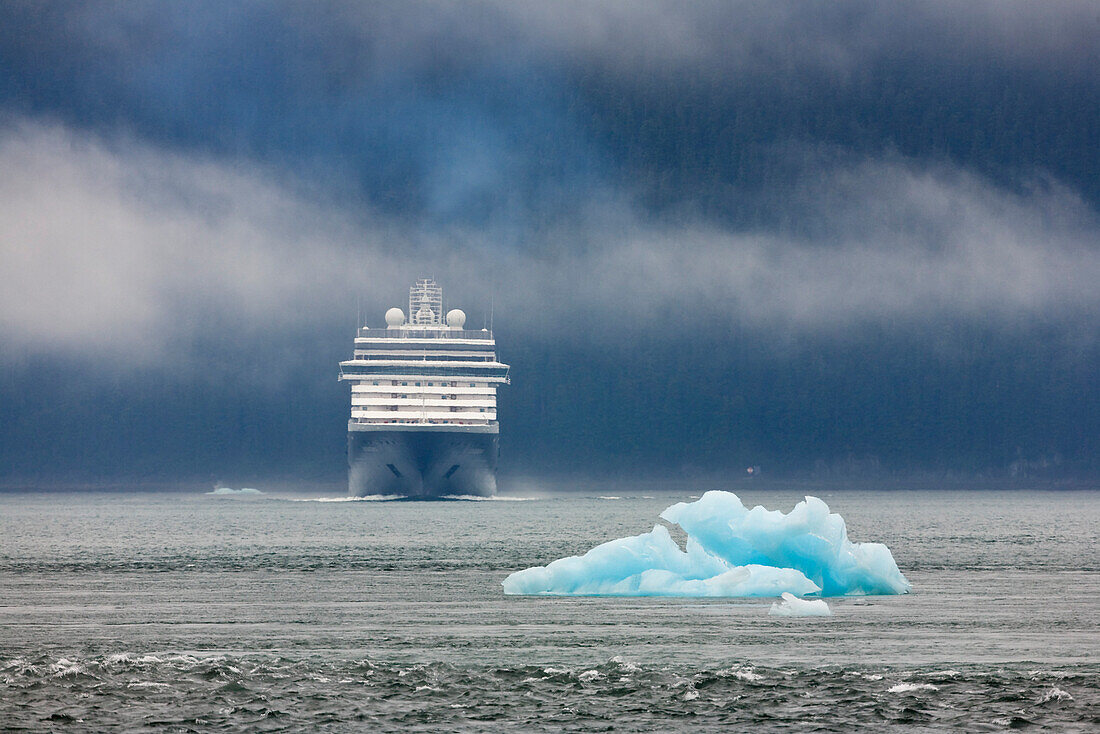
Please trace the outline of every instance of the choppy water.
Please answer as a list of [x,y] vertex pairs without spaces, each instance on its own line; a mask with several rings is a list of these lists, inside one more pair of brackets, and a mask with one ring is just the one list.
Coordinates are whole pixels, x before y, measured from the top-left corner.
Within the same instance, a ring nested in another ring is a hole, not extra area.
[[[916,590],[909,596],[830,600],[834,617],[803,619],[768,616],[769,601],[505,597],[499,583],[510,571],[586,550],[604,540],[649,530],[663,508],[687,494],[605,500],[575,496],[519,502],[304,502],[268,497],[246,499],[188,495],[0,495],[0,728],[43,730],[520,730],[583,731],[863,729],[992,730],[1043,727],[1059,731],[1095,731],[1100,725],[1100,552],[1100,493],[946,492],[819,492],[847,520],[852,539],[885,541]],[[745,501],[788,510],[800,496],[791,492],[742,492]]]

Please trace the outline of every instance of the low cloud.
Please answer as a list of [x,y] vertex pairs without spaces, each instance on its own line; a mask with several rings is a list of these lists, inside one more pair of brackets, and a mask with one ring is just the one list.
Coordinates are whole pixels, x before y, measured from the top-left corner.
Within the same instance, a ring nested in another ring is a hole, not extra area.
[[357,295],[366,295],[367,323],[379,323],[382,307],[403,300],[410,279],[432,273],[446,286],[450,302],[478,313],[495,289],[497,322],[513,332],[579,338],[570,326],[639,331],[655,325],[698,324],[827,331],[874,323],[959,319],[978,322],[1025,318],[1095,320],[1100,311],[1100,225],[1094,212],[1071,191],[1044,179],[1023,190],[1008,191],[957,168],[920,166],[899,158],[824,167],[774,205],[804,225],[771,231],[739,231],[681,219],[673,223],[638,214],[626,194],[608,191],[598,206],[578,203],[572,221],[551,228],[530,225],[527,248],[501,248],[490,233],[455,229],[424,231],[374,214],[313,201],[278,171],[244,163],[187,157],[123,139],[103,140],[56,125],[25,120],[0,134],[0,333],[7,356],[65,352],[144,363],[180,358],[211,330],[250,335],[329,329],[348,322]]
[[[127,358],[159,358],[193,336],[194,329],[216,319],[226,328],[267,323],[284,327],[334,307],[335,290],[349,285],[353,260],[339,250],[353,235],[346,217],[289,194],[258,169],[187,158],[122,141],[110,144],[57,127],[24,123],[5,133],[0,143],[0,328],[6,340],[31,350],[76,351],[86,354],[125,352]],[[355,257],[355,273],[364,276],[384,267],[384,257],[371,257]]]
[[823,169],[776,208],[789,210],[811,233],[733,232],[710,227],[654,228],[602,254],[596,269],[616,280],[619,288],[634,287],[667,302],[698,300],[720,306],[749,325],[818,329],[885,320],[961,319],[971,322],[1033,316],[1068,318],[1097,313],[1100,296],[1093,283],[1100,282],[1100,221],[1074,193],[1045,181],[1024,192],[1010,193],[957,169],[916,167],[899,160],[877,160],[843,168]]

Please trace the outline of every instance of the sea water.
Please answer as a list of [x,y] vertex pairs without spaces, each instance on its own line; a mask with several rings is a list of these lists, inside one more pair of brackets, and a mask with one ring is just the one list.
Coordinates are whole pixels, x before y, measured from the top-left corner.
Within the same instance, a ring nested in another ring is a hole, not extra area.
[[828,599],[829,617],[770,616],[773,599],[720,599],[506,596],[500,585],[508,573],[583,552],[605,541],[647,531],[661,510],[693,493],[578,492],[523,501],[453,502],[305,502],[306,495],[171,493],[0,494],[0,728],[67,731],[252,729],[261,731],[428,730],[704,731],[729,729],[998,730],[1036,725],[1060,731],[1095,731],[1100,724],[1100,492],[831,491],[807,486],[802,492],[736,490],[746,504],[787,507],[813,493],[844,517],[851,540],[885,543],[914,589],[907,595]]

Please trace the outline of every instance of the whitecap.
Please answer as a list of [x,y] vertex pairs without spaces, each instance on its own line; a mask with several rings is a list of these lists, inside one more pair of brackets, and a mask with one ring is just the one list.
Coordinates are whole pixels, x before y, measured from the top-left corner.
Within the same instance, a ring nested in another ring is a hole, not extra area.
[[937,671],[927,674],[931,677],[941,677],[952,678],[957,677],[963,675],[961,671],[954,670],[948,669],[950,670]]
[[134,689],[151,689],[170,688],[171,686],[166,683],[150,681],[139,681],[135,680],[127,683],[127,688]]
[[82,664],[64,658],[60,658],[55,664],[50,665],[50,672],[56,677],[64,677],[74,675],[83,674],[87,671]]
[[888,689],[887,693],[906,693],[924,690],[934,691],[939,689],[938,687],[932,684],[926,683],[910,683],[900,683]]
[[727,669],[719,671],[719,675],[731,677],[748,682],[757,682],[763,680],[763,676],[755,672],[753,668],[746,666],[734,666]]
[[1053,685],[1050,690],[1046,691],[1040,701],[1040,703],[1046,703],[1053,700],[1061,701],[1066,700],[1070,701],[1074,700],[1073,696],[1066,691]]
[[1072,674],[1064,671],[1052,671],[1035,669],[1027,672],[1030,677],[1044,677],[1058,679],[1064,679],[1072,676]]
[[640,667],[632,662],[628,661],[621,656],[614,656],[608,661],[618,666],[622,672],[637,672],[641,670]]

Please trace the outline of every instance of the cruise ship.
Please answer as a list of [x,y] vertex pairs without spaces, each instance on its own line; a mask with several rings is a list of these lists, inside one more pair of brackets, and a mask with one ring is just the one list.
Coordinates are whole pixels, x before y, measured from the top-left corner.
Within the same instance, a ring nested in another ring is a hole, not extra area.
[[467,330],[465,313],[457,308],[444,313],[442,288],[431,278],[420,279],[410,288],[408,315],[396,306],[385,313],[385,329],[360,328],[355,339],[353,358],[340,363],[340,380],[351,382],[351,410],[348,431],[349,496],[392,495],[421,498],[470,495],[486,497],[495,493],[499,443],[496,398],[497,386],[509,383],[509,366],[498,361],[493,333],[488,329]]

